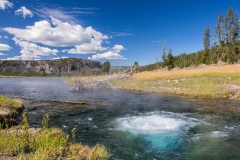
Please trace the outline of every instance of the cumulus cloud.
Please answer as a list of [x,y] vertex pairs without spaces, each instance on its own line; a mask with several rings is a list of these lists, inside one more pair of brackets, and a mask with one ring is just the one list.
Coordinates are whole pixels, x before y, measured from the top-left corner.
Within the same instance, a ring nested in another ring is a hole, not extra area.
[[44,45],[54,47],[67,47],[71,49],[65,49],[63,48],[62,52],[66,52],[70,54],[97,54],[93,55],[92,59],[99,59],[103,58],[110,59],[126,59],[122,55],[118,54],[125,48],[121,45],[114,45],[112,48],[104,47],[103,42],[110,38],[100,32],[95,30],[90,26],[85,28],[80,25],[72,23],[67,22],[63,22],[56,18],[51,17],[51,22],[44,20],[36,22],[33,26],[28,26],[24,29],[7,27],[2,29],[15,36],[13,39],[21,48],[21,56],[16,57],[14,58],[31,59],[37,59],[43,56],[57,53],[59,50],[52,50],[49,48],[38,46],[39,45]]
[[8,54],[0,53],[0,57],[1,56],[7,55]]
[[4,38],[8,39],[9,37],[8,36],[4,36]]
[[69,50],[62,50],[65,52],[67,51],[68,53],[73,54],[83,54],[96,53],[104,50],[108,50],[106,49],[108,48],[102,47],[102,40],[96,41],[98,40],[92,39],[90,43],[84,43],[80,45],[74,46],[76,47]]
[[76,46],[89,43],[94,43],[95,40],[98,44],[99,43],[103,42],[101,41],[108,38],[107,36],[95,30],[91,27],[83,28],[81,25],[73,24],[67,22],[63,22],[55,18],[51,17],[51,25],[48,21],[44,20],[43,21],[35,22],[34,26],[27,26],[26,29],[21,29],[8,27],[3,29],[18,38],[36,43],[40,43],[45,45],[57,47]]
[[113,51],[118,53],[122,51],[123,49],[124,51],[124,47],[121,45],[115,45],[112,49]]
[[52,50],[52,49],[46,47],[42,47],[37,45],[33,43],[22,40],[19,39],[15,37],[13,39],[17,45],[19,45],[21,48],[21,52],[20,50],[21,56],[17,56],[13,57],[15,59],[30,60],[42,58],[40,57],[42,56],[56,55],[59,51],[55,49]]
[[93,55],[91,59],[93,60],[106,59],[127,59],[125,58],[121,55],[117,53],[112,51],[109,51],[102,54],[99,54]]
[[5,10],[5,8],[9,8],[8,7],[12,8],[13,4],[14,3],[12,3],[7,0],[0,0],[0,9]]
[[0,51],[8,51],[12,48],[8,45],[6,44],[0,44]]
[[112,47],[112,49],[104,53],[100,54],[92,55],[92,58],[88,57],[88,59],[96,60],[103,59],[127,59],[125,58],[121,55],[119,54],[123,49],[124,51],[124,47],[121,45],[114,45],[116,46]]
[[16,13],[14,14],[18,15],[22,15],[25,20],[26,16],[33,17],[34,16],[32,12],[24,6],[23,6],[14,12]]

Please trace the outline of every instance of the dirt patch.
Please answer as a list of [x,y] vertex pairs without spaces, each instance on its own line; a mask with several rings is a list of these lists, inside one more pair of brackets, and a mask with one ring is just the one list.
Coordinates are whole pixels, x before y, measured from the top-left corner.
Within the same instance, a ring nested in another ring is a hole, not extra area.
[[0,107],[0,116],[5,116],[11,114],[11,110],[7,108],[4,108]]

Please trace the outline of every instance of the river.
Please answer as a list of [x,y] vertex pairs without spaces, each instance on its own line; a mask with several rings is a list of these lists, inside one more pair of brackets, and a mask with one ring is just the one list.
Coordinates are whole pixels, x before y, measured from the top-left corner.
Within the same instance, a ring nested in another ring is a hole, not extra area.
[[[30,125],[34,127],[40,127],[42,118],[46,113],[50,114],[49,126],[59,127],[69,134],[73,128],[77,129],[76,137],[77,141],[91,146],[97,143],[104,144],[108,149],[112,155],[110,159],[125,160],[132,160],[137,159],[148,160],[158,160],[187,159],[191,160],[198,159],[212,159],[217,160],[240,159],[240,101],[217,99],[202,99],[187,97],[174,96],[157,93],[152,93],[134,92],[115,90],[99,90],[75,92],[70,92],[70,86],[66,85],[63,78],[0,78],[0,94],[10,97],[17,96],[23,101],[28,108],[28,116]],[[65,103],[62,101],[71,101],[85,100],[88,104],[75,104]]]

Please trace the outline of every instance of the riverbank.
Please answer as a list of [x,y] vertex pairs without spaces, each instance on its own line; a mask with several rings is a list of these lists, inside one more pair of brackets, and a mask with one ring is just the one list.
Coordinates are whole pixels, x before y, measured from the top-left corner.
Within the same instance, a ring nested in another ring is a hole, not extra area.
[[190,96],[198,97],[203,98],[227,98],[240,100],[240,64],[233,64],[235,65],[212,66],[203,66],[196,68],[175,69],[171,70],[156,70],[154,71],[137,73],[125,80],[115,80],[111,82],[117,89],[129,90],[133,91],[154,92],[158,92],[170,94]]
[[[0,95],[0,160],[3,159],[70,159],[103,160],[108,159],[110,155],[104,145],[97,144],[92,147],[87,146],[80,143],[76,143],[76,128],[73,128],[71,132],[71,136],[63,132],[61,129],[52,127],[48,129],[48,124],[49,116],[47,113],[42,120],[42,128],[31,128],[28,122],[27,113],[26,111],[23,112],[21,120],[21,125],[13,125],[17,114],[21,114],[24,106],[20,100],[13,100],[4,96]],[[70,101],[65,102],[68,103],[75,103]],[[78,105],[81,102],[77,102]]]

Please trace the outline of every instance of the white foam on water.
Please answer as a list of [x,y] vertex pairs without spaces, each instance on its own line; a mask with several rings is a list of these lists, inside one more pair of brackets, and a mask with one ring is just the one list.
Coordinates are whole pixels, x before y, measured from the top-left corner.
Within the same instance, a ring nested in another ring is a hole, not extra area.
[[216,138],[223,137],[227,137],[229,136],[225,133],[220,131],[213,131],[212,133],[212,137],[218,137]]
[[150,115],[130,116],[122,118],[120,118],[116,120],[117,126],[117,130],[128,131],[134,134],[157,134],[166,131],[172,131],[179,130],[181,127],[182,126],[186,125],[187,123],[185,120],[180,117],[176,117],[174,116],[175,115],[163,113],[165,114],[159,113],[151,113]]

